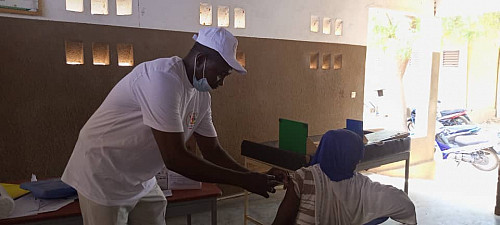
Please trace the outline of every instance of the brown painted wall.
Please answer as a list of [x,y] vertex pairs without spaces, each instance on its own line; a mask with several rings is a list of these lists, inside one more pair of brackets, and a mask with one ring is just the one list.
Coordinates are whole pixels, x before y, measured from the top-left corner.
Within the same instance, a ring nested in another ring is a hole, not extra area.
[[[135,64],[160,57],[168,57],[174,55],[184,56],[192,45],[191,33],[59,22],[6,18],[0,17],[0,30],[4,31],[0,47],[0,182],[29,178],[31,172],[43,177],[60,176],[72,151],[80,129],[120,78],[130,71],[132,67],[117,67],[116,43],[133,43]],[[232,75],[225,81],[225,85],[212,93],[212,108],[216,127],[222,144],[238,161],[243,162],[239,146],[243,139],[258,141],[278,140],[278,121],[279,117],[308,122],[310,135],[320,134],[330,129],[344,127],[345,118],[362,119],[364,73],[366,47],[349,45],[239,37],[239,50],[245,53],[248,72],[246,76]],[[309,70],[309,55],[314,52],[324,54],[343,54],[342,70]],[[85,65],[65,65],[65,40],[84,42]],[[93,66],[92,61],[92,42],[109,43],[111,65],[107,66]],[[350,99],[351,91],[358,92],[355,99]]]

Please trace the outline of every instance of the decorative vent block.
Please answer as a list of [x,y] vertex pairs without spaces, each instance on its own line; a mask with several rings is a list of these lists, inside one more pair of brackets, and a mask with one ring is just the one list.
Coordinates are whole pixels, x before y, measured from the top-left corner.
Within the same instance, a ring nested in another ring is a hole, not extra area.
[[91,0],[91,14],[96,15],[108,15],[108,0]]
[[331,54],[325,54],[324,53],[322,63],[322,67],[320,67],[324,70],[329,70],[331,67]]
[[337,54],[339,55],[335,55],[334,58],[334,70],[337,70],[342,68],[342,54]]
[[83,42],[65,41],[66,60],[66,64],[75,65],[79,65],[84,64]]
[[246,67],[246,58],[245,53],[241,52],[237,52],[236,57],[237,61],[244,67]]
[[117,15],[132,15],[132,0],[116,0],[116,3]]
[[229,25],[229,7],[225,6],[219,6],[218,9],[218,14],[217,12],[218,18],[217,16],[218,22],[218,26],[221,27],[228,27]]
[[342,19],[336,19],[335,22],[335,35],[337,36],[341,36],[343,32],[343,23]]
[[118,65],[121,66],[132,66],[134,65],[134,61],[133,46],[132,44],[117,44],[118,61]]
[[212,24],[212,5],[208,3],[200,3],[200,25],[209,26],[213,25]]
[[312,69],[318,69],[319,59],[319,53],[314,53],[310,54],[310,63],[309,68]]
[[84,9],[83,4],[83,0],[66,0],[66,10],[68,11],[79,12],[83,12]]
[[237,28],[242,29],[246,27],[245,20],[245,10],[241,8],[235,8],[234,11],[234,28]]
[[331,34],[331,31],[332,19],[327,17],[324,17],[323,20],[323,33],[326,34]]
[[93,64],[96,65],[109,65],[109,45],[105,43],[93,43],[92,46],[93,60]]
[[319,18],[320,17],[312,15],[314,16],[311,16],[311,26],[310,28],[311,32],[318,32],[319,30]]

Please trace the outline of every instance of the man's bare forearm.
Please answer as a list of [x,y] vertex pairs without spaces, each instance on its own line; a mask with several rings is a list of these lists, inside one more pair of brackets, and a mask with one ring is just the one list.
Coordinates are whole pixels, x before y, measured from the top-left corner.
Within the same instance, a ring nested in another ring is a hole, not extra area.
[[[233,166],[224,167],[198,157],[192,153],[187,151],[185,145],[183,138],[182,133],[178,132],[164,132],[152,129],[153,134],[158,145],[161,155],[166,166],[170,169],[194,180],[206,182],[229,184],[241,187],[249,191],[260,195],[267,198],[269,196],[268,192],[272,192],[278,183],[274,178],[264,174],[252,172],[240,171],[245,169],[235,163],[228,162]],[[215,149],[217,139],[206,139],[202,138],[202,149],[211,150],[211,154],[220,155]],[[225,165],[224,162],[229,160],[222,160],[221,164]],[[207,148],[207,144],[213,146]]]
[[167,167],[172,170],[194,180],[205,182],[217,183],[221,183],[239,186],[241,185],[241,178],[245,176],[246,171],[242,171],[234,170],[200,158],[193,154],[187,151],[181,155],[177,155],[174,160],[166,160]]
[[203,156],[204,158],[213,163],[222,167],[242,172],[249,172],[249,170],[241,165],[232,158],[225,150],[220,147],[218,147],[212,154],[208,154]]

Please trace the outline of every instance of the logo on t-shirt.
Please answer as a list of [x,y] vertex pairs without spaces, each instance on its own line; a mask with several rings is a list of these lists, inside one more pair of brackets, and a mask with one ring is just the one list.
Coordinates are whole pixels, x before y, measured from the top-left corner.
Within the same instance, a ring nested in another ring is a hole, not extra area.
[[187,118],[187,128],[189,129],[193,129],[196,122],[197,114],[196,112],[191,112]]

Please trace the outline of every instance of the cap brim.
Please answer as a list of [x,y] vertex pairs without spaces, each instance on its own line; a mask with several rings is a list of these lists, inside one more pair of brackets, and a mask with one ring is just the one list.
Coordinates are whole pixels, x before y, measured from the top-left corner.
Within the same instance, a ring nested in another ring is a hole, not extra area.
[[237,60],[233,58],[227,59],[223,56],[224,59],[229,65],[230,66],[240,74],[244,75],[248,72],[247,71]]
[[248,72],[247,71],[235,58],[231,57],[225,57],[222,53],[217,50],[207,46],[199,42],[198,41],[198,34],[194,34],[192,38],[194,40],[204,46],[212,49],[218,52],[219,54],[228,64],[230,66],[240,74],[244,75]]

